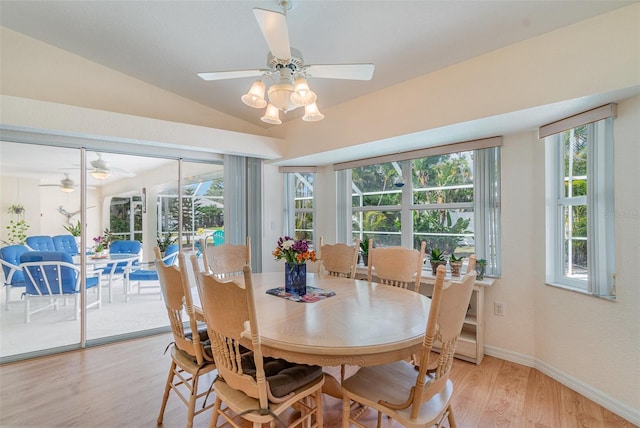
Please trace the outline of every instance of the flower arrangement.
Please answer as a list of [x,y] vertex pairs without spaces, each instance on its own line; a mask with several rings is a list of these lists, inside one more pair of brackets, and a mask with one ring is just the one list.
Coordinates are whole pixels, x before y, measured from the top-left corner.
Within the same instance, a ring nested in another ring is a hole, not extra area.
[[104,251],[104,245],[102,241],[103,240],[102,236],[96,236],[98,237],[94,237],[93,240],[95,243],[94,252],[97,253]]
[[280,260],[284,258],[287,263],[292,264],[303,264],[309,260],[315,263],[316,259],[315,251],[309,249],[308,241],[304,240],[296,240],[288,236],[278,238],[276,249],[272,253],[276,260]]

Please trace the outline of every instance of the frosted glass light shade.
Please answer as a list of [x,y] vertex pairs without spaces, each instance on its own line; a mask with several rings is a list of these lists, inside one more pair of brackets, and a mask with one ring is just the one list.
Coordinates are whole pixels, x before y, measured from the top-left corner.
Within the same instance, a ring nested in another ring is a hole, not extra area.
[[324,119],[324,115],[320,112],[316,104],[317,103],[315,103],[305,106],[305,114],[302,119],[308,122],[312,122],[319,121]]
[[295,80],[294,85],[294,91],[291,95],[291,101],[295,104],[299,106],[306,106],[315,103],[317,97],[315,93],[311,91],[305,78],[300,77]]
[[279,109],[275,106],[272,104],[268,104],[266,110],[265,114],[261,119],[263,122],[275,125],[279,125],[283,123],[282,122],[279,117]]
[[286,83],[273,84],[269,89],[268,92],[269,103],[273,105],[279,109],[285,112],[292,110],[297,107],[296,105],[291,102],[291,94],[293,93],[294,89],[293,85]]
[[263,108],[268,104],[264,98],[265,90],[265,83],[257,79],[252,85],[247,94],[243,95],[240,99],[247,105],[254,108]]
[[75,190],[74,187],[61,186],[60,189],[62,192],[69,193],[74,191]]

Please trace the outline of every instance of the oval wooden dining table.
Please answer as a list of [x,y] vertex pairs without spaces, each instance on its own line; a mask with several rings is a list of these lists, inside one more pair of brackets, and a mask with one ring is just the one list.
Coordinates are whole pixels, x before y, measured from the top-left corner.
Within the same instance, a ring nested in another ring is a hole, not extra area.
[[[428,297],[412,291],[366,281],[312,274],[307,275],[307,286],[335,292],[335,295],[311,303],[291,301],[281,297],[267,294],[267,290],[284,286],[284,274],[280,272],[252,274],[252,279],[263,354],[299,363],[327,366],[349,365],[362,366],[379,365],[407,358],[421,349],[431,301]],[[325,392],[339,396],[339,385],[329,381]]]

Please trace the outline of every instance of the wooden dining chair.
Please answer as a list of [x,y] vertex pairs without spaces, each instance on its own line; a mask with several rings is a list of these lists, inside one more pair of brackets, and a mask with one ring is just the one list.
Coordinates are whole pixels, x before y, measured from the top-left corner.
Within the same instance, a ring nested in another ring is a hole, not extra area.
[[320,237],[320,250],[318,256],[320,263],[318,269],[319,273],[331,276],[355,279],[360,241],[358,238],[353,245],[348,245],[343,243],[329,244],[324,244],[323,237]]
[[201,245],[203,249],[203,264],[206,272],[212,273],[220,278],[226,278],[236,276],[241,276],[243,273],[243,266],[246,264],[251,264],[251,238],[247,236],[245,245],[239,244],[224,244],[216,245],[208,244],[203,240],[201,240]]
[[[184,255],[178,253],[178,265],[169,266],[162,261],[159,248],[155,246],[154,251],[156,258],[156,267],[163,297],[167,311],[173,336],[173,343],[169,346],[172,360],[167,380],[157,423],[162,424],[163,418],[169,395],[172,390],[188,408],[186,426],[193,427],[193,417],[214,407],[214,402],[207,405],[206,400],[209,390],[200,390],[199,385],[200,377],[209,373],[216,369],[211,351],[206,329],[199,329],[189,284]],[[188,317],[189,329],[185,329],[182,316],[184,310]],[[203,402],[202,406],[196,410],[197,402]]]
[[[322,388],[325,379],[321,367],[291,363],[281,359],[263,358],[259,328],[257,320],[250,265],[245,265],[243,272],[244,284],[234,280],[216,278],[215,274],[197,273],[200,277],[198,288],[202,307],[207,319],[207,327],[219,376],[214,385],[216,399],[210,427],[216,427],[220,416],[231,426],[239,428],[237,417],[251,422],[255,428],[267,423],[274,427],[277,420],[286,427],[306,426],[322,428]],[[292,407],[299,412],[286,412],[292,420],[282,421],[283,413]],[[243,344],[252,350],[247,353]]]
[[368,277],[368,281],[372,282],[375,276],[377,282],[406,289],[412,284],[414,291],[419,292],[426,243],[421,241],[420,251],[399,246],[381,247],[373,247],[373,239],[370,239],[369,244]]
[[[458,338],[461,333],[476,276],[475,271],[468,272],[460,282],[444,282],[446,267],[438,266],[424,339],[418,367],[404,360],[384,365],[360,368],[356,374],[344,380],[342,384],[343,398],[343,428],[349,427],[351,423],[363,427],[356,419],[360,412],[352,416],[352,401],[378,410],[378,428],[384,414],[398,421],[402,426],[411,428],[422,427],[441,426],[446,418],[451,428],[457,426],[450,403],[453,392],[453,385],[449,377]],[[435,342],[440,349],[437,359],[433,364],[432,359],[434,355],[431,351]]]

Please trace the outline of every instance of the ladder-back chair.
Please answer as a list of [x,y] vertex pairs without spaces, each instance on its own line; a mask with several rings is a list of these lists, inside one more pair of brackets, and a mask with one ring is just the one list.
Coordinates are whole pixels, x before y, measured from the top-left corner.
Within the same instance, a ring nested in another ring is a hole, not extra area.
[[245,264],[251,264],[251,242],[250,237],[246,237],[246,245],[240,244],[231,244],[209,245],[203,240],[200,242],[203,249],[203,263],[205,272],[212,273],[219,278],[226,278],[236,276],[241,276],[243,273],[243,268]]
[[343,243],[327,244],[323,244],[323,237],[320,237],[319,266],[319,273],[325,273],[331,276],[341,277],[355,279],[359,249],[360,240],[358,238],[353,245],[348,245]]
[[[355,420],[359,413],[352,417],[351,405],[352,401],[376,409],[378,413],[378,427],[381,427],[381,415],[385,414],[408,428],[439,426],[447,419],[450,427],[457,426],[450,403],[453,392],[453,385],[449,377],[458,338],[460,336],[475,280],[476,273],[472,271],[466,274],[461,282],[444,282],[446,267],[438,266],[427,325],[418,367],[407,361],[399,361],[384,365],[361,368],[356,374],[344,380],[342,384],[343,398],[343,428],[353,425],[364,427]],[[432,348],[435,342],[440,348],[436,362],[432,365]]]
[[[197,281],[202,306],[207,322],[208,331],[219,376],[214,385],[216,400],[210,427],[215,427],[220,416],[231,426],[239,428],[236,418],[240,417],[258,427],[267,422],[273,426],[278,419],[287,427],[305,426],[322,428],[322,388],[324,377],[321,367],[290,363],[281,359],[263,358],[255,306],[250,266],[246,265],[243,270],[243,281],[218,279],[215,275],[198,272],[201,280]],[[286,413],[296,420],[283,422],[280,418],[288,408],[295,408],[299,413]],[[249,353],[242,343],[251,348]]]
[[420,251],[399,246],[383,247],[373,247],[373,238],[369,242],[368,275],[368,281],[371,282],[375,276],[377,278],[376,282],[403,288],[408,290],[409,284],[413,286],[414,291],[419,291],[426,244],[424,241],[421,242]]
[[[162,293],[170,323],[174,341],[171,345],[171,364],[167,380],[157,423],[162,424],[165,409],[170,392],[174,391],[188,409],[186,427],[193,427],[193,417],[213,407],[214,403],[206,405],[206,398],[209,390],[199,390],[199,377],[212,372],[216,368],[211,353],[206,330],[202,329],[199,332],[183,254],[178,254],[178,266],[174,265],[168,266],[162,261],[158,247],[154,247],[154,252],[156,256],[156,267]],[[188,316],[189,329],[185,330],[182,317],[183,309]],[[201,408],[196,410],[197,402],[204,402]]]

